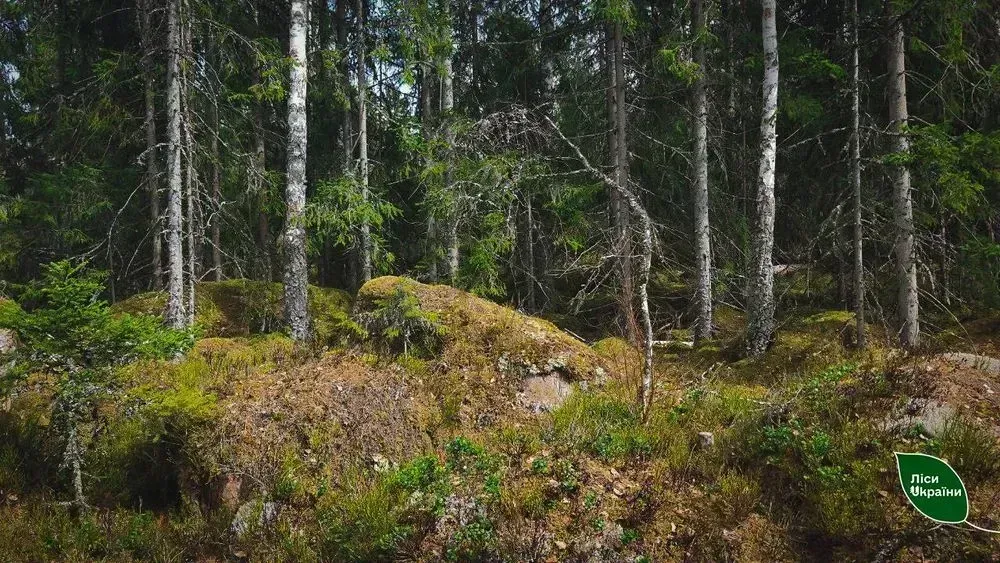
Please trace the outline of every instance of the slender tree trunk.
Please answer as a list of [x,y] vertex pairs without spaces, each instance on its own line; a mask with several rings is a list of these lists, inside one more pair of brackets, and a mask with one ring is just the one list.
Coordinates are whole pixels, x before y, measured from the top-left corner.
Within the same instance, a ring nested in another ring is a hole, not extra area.
[[306,258],[306,234],[304,224],[304,213],[306,194],[306,161],[307,137],[306,104],[307,85],[306,78],[307,32],[307,15],[308,3],[304,0],[292,0],[289,37],[289,54],[292,64],[290,71],[288,106],[288,132],[285,241],[284,303],[286,320],[290,328],[292,338],[297,341],[304,341],[309,337],[308,298],[308,274]]
[[539,0],[538,13],[538,25],[540,38],[539,49],[542,66],[543,101],[550,107],[548,113],[558,119],[558,107],[555,94],[557,83],[554,61],[554,54],[546,46],[550,44],[554,26],[554,15],[552,7],[552,0]]
[[[900,325],[900,344],[906,348],[913,348],[919,343],[919,307],[916,263],[914,253],[914,227],[909,168],[903,165],[892,167],[893,179],[893,211],[896,234],[895,251],[898,292],[897,309]],[[888,86],[890,131],[892,136],[894,153],[905,153],[909,151],[909,141],[905,132],[908,115],[906,95],[905,39],[902,21],[897,18],[890,29],[888,56]]]
[[259,102],[254,112],[254,168],[251,172],[252,192],[257,198],[257,237],[262,266],[261,271],[262,278],[269,282],[273,280],[270,223],[268,213],[266,208],[268,187],[266,179],[266,150],[264,130],[263,108]]
[[[620,24],[610,22],[606,27],[605,56],[608,80],[607,97],[606,101],[609,126],[608,146],[613,170],[613,180],[624,189],[628,190],[627,145],[625,137],[627,112],[625,106],[623,55],[621,42],[623,38]],[[619,320],[629,340],[634,343],[638,344],[633,306],[635,296],[632,286],[630,221],[628,204],[620,190],[610,189],[611,223],[620,285],[619,292]]]
[[[194,323],[195,312],[195,283],[197,276],[196,232],[197,174],[194,159],[196,148],[192,127],[193,113],[191,106],[189,79],[187,65],[183,65],[181,72],[181,93],[184,145],[186,171],[185,175],[186,223],[187,262],[186,295],[187,304],[186,309],[188,326]],[[182,28],[183,50],[187,61],[193,61],[190,11],[188,2],[184,0],[182,4]]]
[[[356,0],[356,7],[358,63],[357,72],[358,104],[358,120],[359,180],[361,191],[362,201],[367,204],[369,196],[369,173],[367,127],[367,75],[365,37],[366,13],[364,0]],[[360,261],[361,285],[372,279],[372,242],[369,223],[363,220],[361,225],[359,257]]]
[[760,137],[760,159],[756,205],[756,221],[752,241],[750,269],[748,273],[746,350],[749,357],[760,356],[766,351],[773,337],[774,323],[773,271],[772,256],[774,237],[775,203],[774,190],[777,136],[776,127],[778,96],[778,75],[779,71],[775,0],[762,0],[762,21],[764,56],[763,102]]
[[696,44],[695,51],[695,62],[699,67],[699,75],[694,84],[693,99],[694,131],[694,184],[693,188],[694,214],[694,245],[697,277],[695,299],[698,314],[695,322],[693,334],[696,343],[711,337],[712,331],[712,270],[709,211],[707,131],[707,105],[706,82],[707,65],[703,35],[706,24],[705,8],[702,4],[702,0],[693,0],[692,6],[693,26]]
[[[446,188],[451,195],[452,207],[449,211],[446,228],[447,260],[447,275],[451,284],[456,285],[460,261],[458,232],[459,212],[458,199],[452,182],[451,161],[451,154],[454,149],[455,139],[455,133],[453,125],[454,97],[454,90],[453,53],[449,51],[444,58],[444,73],[441,94],[441,110],[446,123],[444,129],[446,149],[448,155],[445,176],[445,182]],[[445,9],[447,22],[446,37],[450,39],[453,33],[448,5],[445,3]]]
[[146,0],[142,0],[139,11],[143,55],[146,60],[144,66],[145,137],[146,145],[145,153],[146,163],[146,186],[150,200],[150,208],[152,274],[152,288],[159,291],[163,286],[162,247],[162,231],[160,203],[157,138],[156,128],[155,85],[153,50],[154,39],[151,21],[150,7]]
[[341,132],[341,147],[343,151],[343,170],[347,173],[352,172],[354,167],[354,145],[352,121],[352,110],[350,102],[351,81],[349,75],[349,59],[347,55],[348,48],[348,18],[347,14],[348,2],[353,0],[337,0],[336,15],[338,22],[337,39],[338,49],[343,55],[340,66],[341,75],[344,82],[345,96],[348,102],[343,110]]
[[180,52],[181,47],[180,10],[180,0],[169,0],[167,6],[168,16],[167,109],[168,120],[167,133],[168,137],[167,174],[168,184],[167,211],[167,265],[168,269],[167,284],[167,303],[165,313],[165,321],[170,327],[181,328],[187,325],[187,317],[184,290],[182,236],[182,179],[181,156],[182,152],[181,125]]
[[213,130],[211,138],[212,168],[212,178],[211,237],[213,268],[213,276],[216,281],[220,281],[224,278],[223,271],[221,247],[221,232],[220,225],[222,216],[221,201],[220,158],[218,140],[220,132],[220,125],[218,100],[213,100]]
[[[431,139],[432,99],[431,93],[433,80],[430,65],[426,65],[421,70],[420,96],[422,133],[425,141],[429,143]],[[428,277],[431,282],[438,281],[439,244],[437,240],[436,209],[427,209],[426,258],[428,270]]]
[[864,300],[865,296],[863,248],[862,198],[861,183],[860,128],[859,38],[859,21],[857,0],[853,0],[852,24],[852,126],[851,149],[851,177],[854,201],[853,231],[854,261],[854,307],[856,319],[857,347],[863,349],[866,345],[866,330]]

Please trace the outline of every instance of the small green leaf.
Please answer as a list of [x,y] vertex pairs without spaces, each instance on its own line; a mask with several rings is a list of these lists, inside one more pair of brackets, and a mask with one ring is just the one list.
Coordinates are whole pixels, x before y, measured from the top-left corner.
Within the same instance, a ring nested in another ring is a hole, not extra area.
[[955,524],[964,522],[968,518],[969,504],[966,488],[960,477],[948,463],[936,457],[924,454],[895,452],[900,483],[905,495],[913,506],[923,515],[938,522]]

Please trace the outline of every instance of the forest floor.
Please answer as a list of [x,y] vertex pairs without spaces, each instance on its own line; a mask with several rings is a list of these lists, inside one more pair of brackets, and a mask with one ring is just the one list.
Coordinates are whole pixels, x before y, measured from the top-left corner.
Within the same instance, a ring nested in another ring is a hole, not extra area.
[[[742,315],[726,307],[718,312],[718,336],[710,343],[689,348],[683,329],[657,335],[655,403],[645,422],[634,409],[642,356],[625,341],[609,337],[589,345],[553,324],[453,289],[388,276],[371,281],[355,297],[335,290],[312,289],[310,301],[321,341],[318,349],[302,350],[276,333],[278,286],[239,281],[200,285],[199,317],[206,334],[186,357],[173,362],[140,362],[123,369],[113,398],[101,402],[86,441],[85,487],[92,509],[81,515],[57,502],[68,497],[66,472],[58,468],[62,445],[50,430],[51,378],[38,373],[0,407],[0,560],[63,560],[591,561],[984,560],[1000,551],[994,536],[934,524],[908,506],[898,486],[893,451],[919,451],[947,458],[966,482],[972,503],[969,521],[990,529],[1000,525],[1000,368],[1000,315],[941,325],[918,354],[904,354],[890,347],[884,330],[872,325],[868,350],[852,349],[852,314],[801,307],[784,317],[773,348],[760,360],[738,358]],[[118,310],[158,312],[163,296],[142,295],[118,305]]]

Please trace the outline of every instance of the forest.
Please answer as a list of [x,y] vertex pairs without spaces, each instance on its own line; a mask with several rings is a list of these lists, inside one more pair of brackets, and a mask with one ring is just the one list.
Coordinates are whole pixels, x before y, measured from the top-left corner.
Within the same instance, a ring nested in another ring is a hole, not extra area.
[[[0,0],[0,561],[574,561],[995,561],[1000,544],[1000,0]],[[913,468],[925,461],[943,469],[944,483]]]

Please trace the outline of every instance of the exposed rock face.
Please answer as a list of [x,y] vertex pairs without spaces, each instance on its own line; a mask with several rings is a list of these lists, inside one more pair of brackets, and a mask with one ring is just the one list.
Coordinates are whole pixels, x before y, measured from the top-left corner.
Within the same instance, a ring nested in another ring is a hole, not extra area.
[[10,352],[17,348],[17,342],[15,334],[11,331],[7,329],[0,329],[0,354],[5,354]]
[[1000,375],[1000,359],[974,354],[957,352],[959,353],[944,353],[937,357],[943,360],[952,363],[958,367],[976,369],[992,374]]
[[550,373],[545,375],[529,376],[523,380],[523,389],[519,394],[522,405],[534,412],[547,412],[562,404],[572,391],[571,383],[558,373]]

